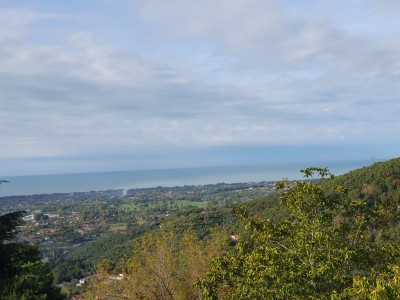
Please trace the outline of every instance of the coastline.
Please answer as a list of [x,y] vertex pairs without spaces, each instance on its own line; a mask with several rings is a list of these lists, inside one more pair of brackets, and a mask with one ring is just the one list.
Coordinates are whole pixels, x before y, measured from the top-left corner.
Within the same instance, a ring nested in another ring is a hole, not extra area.
[[325,162],[305,163],[288,163],[235,166],[209,167],[149,170],[118,171],[89,173],[15,176],[7,178],[1,178],[10,181],[0,186],[0,197],[5,196],[62,193],[82,192],[139,188],[150,188],[160,186],[168,187],[190,185],[199,185],[223,183],[257,182],[264,181],[278,181],[284,178],[292,180],[300,180],[302,176],[299,170],[305,168],[313,166],[328,167],[333,174],[340,175],[352,170],[365,166],[369,166],[373,162],[366,160],[354,160],[350,161]]

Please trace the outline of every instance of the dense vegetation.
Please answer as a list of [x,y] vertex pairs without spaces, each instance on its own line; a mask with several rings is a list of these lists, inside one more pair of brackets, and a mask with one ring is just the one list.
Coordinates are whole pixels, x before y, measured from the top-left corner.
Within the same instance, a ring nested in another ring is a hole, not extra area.
[[[400,169],[400,160],[396,159],[352,172],[342,177],[314,180],[313,175],[324,177],[331,174],[325,169],[313,168],[304,170],[307,180],[294,183],[286,181],[277,184],[279,202],[275,196],[256,200],[236,210],[242,225],[239,241],[226,241],[213,253],[207,239],[201,241],[193,232],[176,235],[173,227],[163,228],[144,236],[135,248],[134,256],[119,268],[122,272],[118,280],[113,280],[114,269],[98,267],[98,274],[91,287],[88,298],[107,299],[111,294],[113,299],[187,299],[188,295],[198,299],[400,299],[400,246],[397,231],[400,221],[399,195]],[[201,268],[182,254],[188,252],[206,265]],[[194,246],[189,246],[185,241],[188,235],[194,239]]]
[[[344,299],[348,298],[367,299],[398,299],[400,295],[400,286],[396,281],[398,276],[400,247],[398,239],[389,238],[385,233],[400,222],[400,212],[396,201],[392,198],[381,198],[371,205],[369,199],[361,198],[354,199],[346,197],[346,187],[336,185],[336,190],[329,195],[324,190],[322,185],[314,181],[297,182],[293,185],[286,180],[277,185],[282,192],[280,196],[280,203],[289,209],[290,217],[282,221],[275,223],[267,219],[262,220],[247,216],[243,211],[239,212],[248,232],[248,238],[240,241],[232,253],[216,259],[205,279],[199,280],[198,285],[204,292],[205,299]],[[327,169],[308,169],[304,171],[307,178],[317,172],[322,176],[327,175]]]
[[45,299],[52,300],[63,299],[59,289],[53,286],[53,277],[49,268],[44,265],[40,260],[39,251],[34,245],[28,245],[16,240],[17,226],[22,225],[22,218],[25,213],[21,211],[0,216],[0,298],[8,300],[18,300],[22,299],[29,300]]

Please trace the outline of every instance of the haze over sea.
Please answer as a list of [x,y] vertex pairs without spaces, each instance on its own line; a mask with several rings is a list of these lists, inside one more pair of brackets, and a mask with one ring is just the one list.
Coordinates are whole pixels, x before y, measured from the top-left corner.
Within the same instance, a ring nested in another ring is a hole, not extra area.
[[351,161],[321,162],[313,163],[288,163],[253,165],[193,168],[166,169],[154,170],[143,170],[89,173],[40,175],[32,176],[18,176],[1,179],[10,181],[0,187],[0,196],[79,192],[98,191],[116,189],[148,188],[152,187],[163,186],[201,185],[206,184],[227,183],[273,181],[277,181],[287,177],[291,180],[301,179],[302,175],[298,170],[313,166],[324,167],[328,167],[334,175],[341,175],[351,170],[371,165],[372,162],[368,160],[353,160]]

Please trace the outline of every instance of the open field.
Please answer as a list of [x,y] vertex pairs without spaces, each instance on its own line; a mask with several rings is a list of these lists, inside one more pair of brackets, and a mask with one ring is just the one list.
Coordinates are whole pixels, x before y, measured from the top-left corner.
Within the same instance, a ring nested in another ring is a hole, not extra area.
[[200,201],[180,200],[161,200],[159,201],[150,201],[147,203],[124,203],[119,206],[119,209],[123,211],[136,211],[153,209],[160,208],[177,208],[190,207],[203,208],[209,203],[205,201],[199,202]]

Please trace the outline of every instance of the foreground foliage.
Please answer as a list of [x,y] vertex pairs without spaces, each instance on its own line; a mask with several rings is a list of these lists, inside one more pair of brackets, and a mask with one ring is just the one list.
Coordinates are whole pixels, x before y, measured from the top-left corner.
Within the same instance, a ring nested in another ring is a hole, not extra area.
[[[300,181],[292,184],[286,180],[276,185],[281,192],[280,203],[289,209],[290,216],[287,220],[275,222],[248,217],[242,208],[238,212],[248,232],[247,237],[238,242],[234,253],[214,260],[210,271],[204,279],[198,281],[197,285],[203,292],[206,299],[394,299],[400,299],[399,263],[400,245],[398,240],[386,238],[391,227],[399,223],[399,204],[393,197],[381,198],[371,201],[370,197],[347,199],[345,188],[338,186],[327,196],[319,181]],[[312,168],[301,171],[309,179],[316,174],[323,178],[330,175],[327,169]]]
[[[230,231],[241,234],[237,243],[227,241],[228,232],[220,233],[208,241],[198,239],[199,234],[184,232],[188,225],[183,221],[181,230],[167,226],[147,234],[134,247],[133,256],[115,269],[106,259],[98,265],[98,274],[93,278],[90,290],[87,295],[89,299],[374,299],[400,299],[400,229],[400,158],[334,178],[327,169],[313,168],[303,170],[306,180],[293,183],[285,180],[277,184],[278,194],[251,202],[247,207],[237,208],[237,213],[245,229]],[[116,279],[114,273],[117,268],[123,275]]]
[[214,230],[207,241],[200,241],[194,232],[186,231],[182,235],[178,235],[168,226],[163,225],[159,230],[155,230],[147,234],[135,245],[133,257],[120,264],[121,275],[113,274],[113,268],[109,260],[101,260],[97,266],[97,274],[92,278],[90,291],[86,293],[85,299],[183,299],[202,299],[201,291],[195,288],[194,284],[200,278],[205,276],[212,259],[224,253],[229,245],[227,232]]
[[22,218],[25,213],[20,211],[7,214],[0,216],[0,298],[10,300],[34,300],[41,299],[46,300],[59,299],[63,299],[59,289],[53,286],[53,277],[49,268],[42,264],[40,258],[39,251],[36,246],[24,244],[15,240],[17,231],[17,227],[23,224]]

